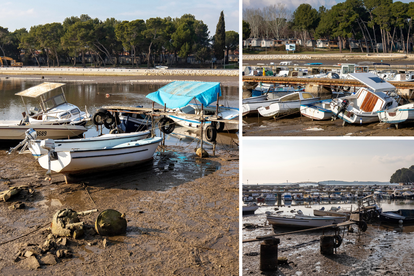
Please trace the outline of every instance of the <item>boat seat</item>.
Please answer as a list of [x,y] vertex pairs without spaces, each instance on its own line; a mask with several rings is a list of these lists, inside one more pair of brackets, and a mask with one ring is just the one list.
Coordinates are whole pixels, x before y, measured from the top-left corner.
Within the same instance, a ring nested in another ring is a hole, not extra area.
[[[360,108],[361,111],[366,112],[373,112],[375,107],[379,104],[382,105],[382,102],[377,95],[368,91],[367,90],[364,98],[361,104],[359,104]],[[359,99],[363,93],[361,93],[358,97],[358,103],[360,99]]]

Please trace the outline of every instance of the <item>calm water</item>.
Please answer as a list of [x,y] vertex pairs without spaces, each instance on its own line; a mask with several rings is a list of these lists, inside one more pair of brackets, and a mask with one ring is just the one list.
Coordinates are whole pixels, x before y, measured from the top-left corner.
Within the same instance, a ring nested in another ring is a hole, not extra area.
[[[118,83],[110,84],[88,83],[71,83],[66,84],[63,89],[68,102],[78,106],[82,111],[86,108],[92,116],[98,108],[109,105],[132,106],[142,105],[144,107],[152,107],[152,101],[146,98],[147,94],[157,91],[164,84]],[[22,120],[22,111],[26,111],[21,97],[14,94],[41,83],[38,81],[9,79],[11,80],[0,80],[0,122],[6,120]],[[238,87],[221,86],[222,94],[220,98],[220,104],[233,107],[238,107]],[[234,144],[231,139],[237,139],[237,134],[233,133],[229,134],[218,134],[217,143],[223,145]],[[187,144],[195,142],[194,138],[182,139],[184,138],[177,139],[172,135],[168,135],[166,143],[171,145],[174,144]],[[98,135],[98,131],[94,125],[88,124],[89,129],[85,136],[90,137]],[[34,99],[25,97],[26,104],[29,108],[32,106],[39,107],[38,99]],[[61,93],[60,88],[46,94],[45,98]],[[185,132],[185,129],[177,127],[175,132]],[[155,108],[161,108],[162,106],[155,104]],[[110,132],[104,128],[103,134]]]

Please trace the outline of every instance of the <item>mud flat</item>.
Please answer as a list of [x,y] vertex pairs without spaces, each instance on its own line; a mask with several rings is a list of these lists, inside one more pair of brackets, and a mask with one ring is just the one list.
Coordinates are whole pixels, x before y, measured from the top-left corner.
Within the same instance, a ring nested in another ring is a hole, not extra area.
[[[196,158],[192,148],[177,146],[169,146],[167,152],[157,154],[151,162],[123,171],[111,172],[80,178],[71,179],[71,184],[65,184],[63,176],[56,174],[52,174],[52,184],[45,180],[45,171],[37,163],[31,155],[7,155],[3,147],[0,152],[0,191],[6,190],[12,187],[27,185],[31,190],[21,192],[5,202],[0,202],[1,221],[0,230],[0,275],[25,275],[29,274],[44,275],[237,275],[239,267],[238,200],[238,152],[217,151],[217,156],[204,159]],[[81,218],[85,225],[85,235],[78,239],[68,236],[64,243],[55,236],[51,236],[50,225],[54,213],[66,207],[76,211],[114,209],[126,214],[127,224],[126,235],[107,237],[98,236],[93,229],[98,213],[94,213]],[[56,241],[56,248],[43,251],[38,249],[43,246],[46,240]],[[24,203],[26,208],[14,210],[11,206],[18,202]],[[66,251],[68,255],[58,258],[57,249]]]
[[[242,255],[243,261],[243,275],[359,275],[412,275],[412,267],[414,263],[414,252],[411,245],[414,241],[413,226],[405,226],[403,231],[398,227],[385,227],[369,223],[366,233],[359,233],[356,226],[352,226],[355,230],[352,234],[347,231],[343,232],[343,242],[334,255],[330,256],[325,256],[320,253],[320,236],[324,235],[322,231],[314,231],[297,234],[290,234],[278,237],[280,241],[278,252],[278,257],[287,257],[287,264],[279,265],[277,272],[260,272],[260,242],[243,243]],[[260,226],[255,229],[243,229],[243,240],[254,238],[258,236],[272,234],[272,227],[264,224],[266,220],[264,215],[243,216],[243,223],[252,223]],[[296,229],[284,230],[276,233],[292,231]],[[333,235],[325,230],[325,235]],[[257,224],[258,219],[261,223]]]

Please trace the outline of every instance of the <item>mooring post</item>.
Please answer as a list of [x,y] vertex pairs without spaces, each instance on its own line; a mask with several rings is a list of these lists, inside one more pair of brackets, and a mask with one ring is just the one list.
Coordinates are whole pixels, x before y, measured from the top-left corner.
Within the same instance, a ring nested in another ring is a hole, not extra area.
[[282,204],[281,203],[282,194],[283,193],[279,192],[277,194],[277,201],[279,208]]
[[261,243],[260,248],[260,270],[263,271],[276,271],[278,267],[278,244],[280,243],[280,239],[278,238],[269,238],[271,239],[266,239]]

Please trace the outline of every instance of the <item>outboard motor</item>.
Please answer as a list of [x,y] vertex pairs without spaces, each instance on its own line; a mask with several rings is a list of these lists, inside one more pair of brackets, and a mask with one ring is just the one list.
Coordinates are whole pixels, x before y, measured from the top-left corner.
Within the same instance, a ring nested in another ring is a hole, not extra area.
[[340,104],[339,106],[339,110],[338,112],[333,118],[337,119],[339,114],[342,113],[344,113],[346,109],[349,104],[349,100],[348,99],[344,99]]
[[37,134],[35,130],[30,128],[25,132],[25,139],[20,142],[16,147],[12,148],[11,147],[7,154],[10,154],[16,151],[21,147],[22,147],[19,153],[21,153],[26,150],[29,140],[36,140],[37,136]]

